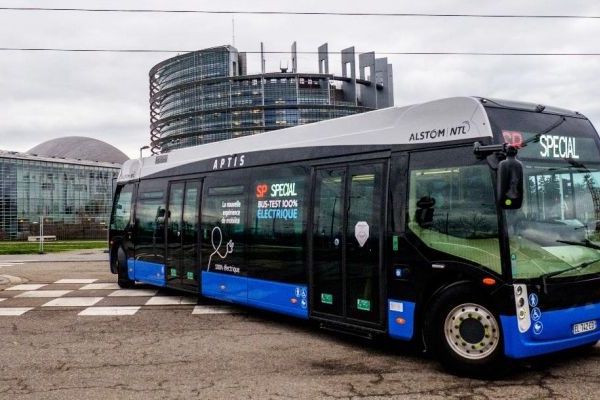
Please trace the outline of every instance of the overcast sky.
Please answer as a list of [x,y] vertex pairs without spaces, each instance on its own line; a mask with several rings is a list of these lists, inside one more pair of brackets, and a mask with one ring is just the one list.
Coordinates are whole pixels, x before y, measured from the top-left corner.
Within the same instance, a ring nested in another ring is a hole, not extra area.
[[[155,64],[176,54],[141,54],[18,52],[1,51],[0,56],[0,149],[25,151],[44,141],[61,136],[89,136],[113,144],[131,157],[137,157],[140,147],[149,144],[148,71]],[[263,41],[267,51],[289,51],[292,41],[297,41],[298,51],[314,51],[325,41],[333,52],[354,45],[357,51],[376,51],[379,58],[387,51],[562,52],[600,52],[600,20],[431,18],[237,15],[235,19],[235,46],[241,51],[257,51]],[[474,95],[535,102],[581,111],[600,129],[600,56],[556,56],[534,57],[490,56],[428,56],[386,55],[394,70],[395,105],[400,106],[456,95]],[[232,43],[232,15],[30,12],[0,11],[0,47],[33,47],[191,50]],[[373,1],[363,2],[331,0],[286,2],[280,1],[144,1],[140,0],[64,1],[9,1],[2,1],[0,6],[47,7],[202,9],[225,10],[410,12],[503,14],[555,14],[600,15],[600,3],[596,1],[481,1]],[[318,72],[317,55],[299,55],[299,71]],[[267,56],[267,71],[273,71],[290,60],[288,54]],[[341,74],[339,56],[330,55],[330,72]],[[259,56],[249,56],[249,72],[259,72]]]

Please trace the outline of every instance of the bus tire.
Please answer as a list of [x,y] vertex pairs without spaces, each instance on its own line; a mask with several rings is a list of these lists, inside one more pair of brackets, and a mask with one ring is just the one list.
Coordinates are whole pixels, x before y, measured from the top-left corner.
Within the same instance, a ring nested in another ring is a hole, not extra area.
[[116,266],[118,278],[118,283],[119,287],[124,288],[132,288],[135,284],[134,280],[129,279],[128,273],[127,258],[126,254],[123,248],[119,246],[117,253],[116,262]]
[[488,377],[503,375],[506,371],[506,361],[503,354],[503,345],[502,334],[499,319],[492,306],[469,285],[458,285],[445,290],[435,298],[431,304],[426,323],[425,332],[426,342],[433,355],[439,358],[445,368],[451,372],[460,375]]

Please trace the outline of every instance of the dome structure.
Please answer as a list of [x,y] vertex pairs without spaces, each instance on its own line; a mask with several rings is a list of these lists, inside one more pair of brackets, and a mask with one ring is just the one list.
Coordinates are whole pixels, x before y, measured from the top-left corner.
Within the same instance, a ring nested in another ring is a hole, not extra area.
[[34,147],[27,151],[28,154],[50,157],[60,158],[75,159],[122,164],[130,158],[117,148],[105,142],[93,138],[76,136],[70,136],[50,140],[42,143]]

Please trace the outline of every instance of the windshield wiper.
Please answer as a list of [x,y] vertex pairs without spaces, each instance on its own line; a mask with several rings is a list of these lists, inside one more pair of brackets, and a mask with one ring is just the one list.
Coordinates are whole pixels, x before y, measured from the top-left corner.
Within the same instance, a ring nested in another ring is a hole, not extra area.
[[558,240],[557,241],[557,242],[571,245],[578,245],[598,250],[600,250],[600,245],[598,245],[592,242],[588,239],[586,238],[585,240],[579,241]]
[[529,139],[525,141],[521,144],[521,148],[527,146],[527,144],[532,143],[536,143],[540,141],[540,137],[549,133],[550,132],[555,129],[566,121],[566,119],[564,116],[560,116],[559,119],[542,131],[536,134],[536,135]]
[[545,274],[540,275],[540,278],[545,282],[546,279],[565,273],[571,271],[584,269],[600,261],[600,258],[598,258],[593,260],[585,262],[582,263],[572,267],[559,271],[550,272]]
[[584,269],[600,261],[600,258],[598,258],[593,260],[582,263],[564,270],[551,272],[540,275],[539,279],[540,278],[542,282],[542,287],[543,293],[548,294],[547,287],[547,279],[551,278],[558,275],[571,271]]

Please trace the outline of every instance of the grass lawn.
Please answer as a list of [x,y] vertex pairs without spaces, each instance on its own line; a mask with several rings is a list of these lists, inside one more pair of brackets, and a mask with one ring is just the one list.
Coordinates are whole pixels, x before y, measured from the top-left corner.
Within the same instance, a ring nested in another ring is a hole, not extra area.
[[[108,247],[107,242],[104,240],[97,241],[87,240],[82,240],[80,241],[49,241],[45,242],[43,247],[45,253],[57,252],[84,249],[96,249],[100,248],[107,249]],[[8,241],[6,242],[0,241],[0,255],[17,254],[37,254],[41,245],[37,242],[14,242]]]

